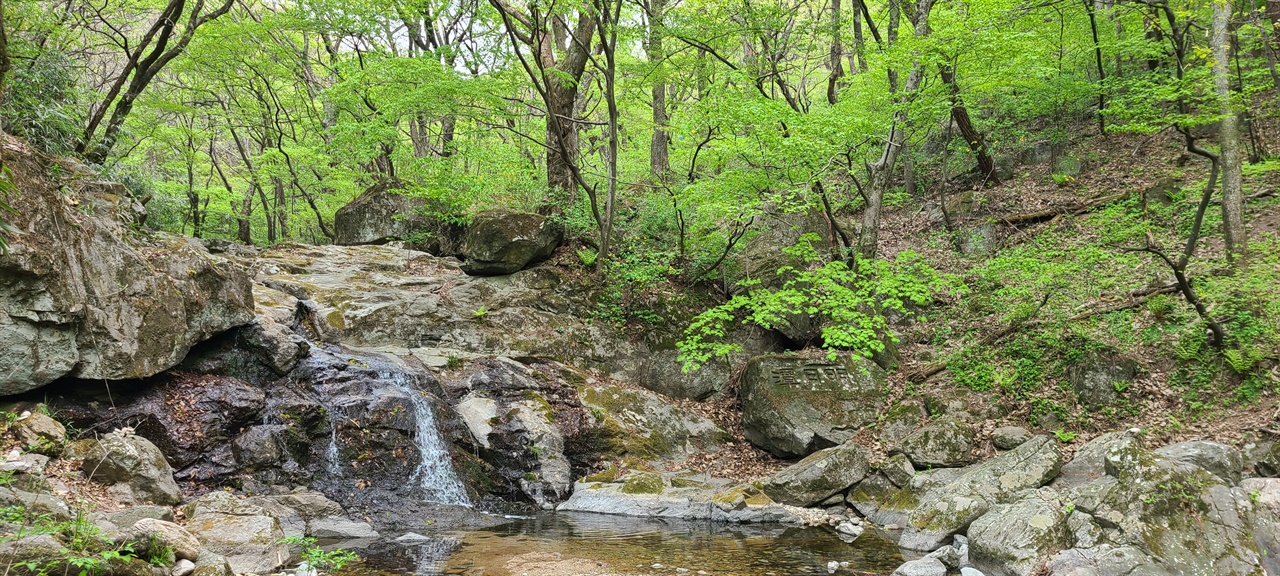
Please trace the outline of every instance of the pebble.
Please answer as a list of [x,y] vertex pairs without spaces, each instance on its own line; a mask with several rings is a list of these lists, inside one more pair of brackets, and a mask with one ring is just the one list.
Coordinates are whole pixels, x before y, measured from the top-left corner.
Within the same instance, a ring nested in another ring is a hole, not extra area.
[[655,570],[661,570],[665,568],[665,566],[659,563],[655,563],[651,565],[651,568]]
[[835,561],[830,561],[827,565],[828,574],[834,574],[839,567],[839,562]]
[[971,567],[962,567],[960,571],[961,576],[986,576],[983,572]]
[[676,568],[676,570],[675,570],[677,574],[686,574],[690,571],[689,570],[685,568]]

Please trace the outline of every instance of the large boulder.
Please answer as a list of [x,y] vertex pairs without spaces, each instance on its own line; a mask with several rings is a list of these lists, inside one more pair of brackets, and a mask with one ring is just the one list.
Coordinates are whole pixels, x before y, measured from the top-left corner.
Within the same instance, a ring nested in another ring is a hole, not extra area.
[[829,497],[843,492],[866,477],[869,467],[870,450],[849,441],[839,446],[818,451],[808,456],[799,462],[780,471],[765,481],[763,489],[772,499],[780,503],[803,507],[816,505]]
[[885,372],[872,362],[856,355],[846,355],[834,362],[766,354],[748,361],[740,392],[743,404],[743,421],[746,437],[751,443],[780,457],[791,458],[805,456],[817,450],[845,443],[860,428],[876,421],[877,413],[884,402]]
[[1105,460],[1107,476],[1075,490],[1076,508],[1093,515],[1104,528],[1115,530],[1114,543],[1135,546],[1172,572],[1184,574],[1244,575],[1258,573],[1266,558],[1248,520],[1254,507],[1249,494],[1229,486],[1220,478],[1197,465],[1173,459],[1144,448],[1136,431],[1131,431],[1108,450]]
[[1064,504],[1058,494],[1048,487],[1026,493],[1020,498],[1008,504],[998,505],[985,515],[974,521],[966,533],[970,543],[970,559],[974,566],[990,576],[1029,576],[1052,555],[1070,546],[1070,542]]
[[[137,235],[129,228],[134,200],[118,194],[118,187],[75,181],[92,179],[93,175],[67,168],[68,178],[57,184],[46,178],[48,161],[20,142],[6,137],[0,156],[23,190],[7,199],[16,212],[6,215],[6,220],[23,233],[9,238],[10,251],[0,256],[0,348],[8,352],[0,358],[0,396],[25,392],[65,376],[99,380],[129,379],[149,376],[177,365],[195,344],[254,319],[247,272],[220,257],[213,256],[194,240],[166,234]],[[60,190],[77,190],[69,197]]]
[[173,476],[173,470],[161,451],[147,439],[135,434],[132,429],[121,429],[104,435],[99,439],[82,440],[69,445],[68,456],[81,459],[81,469],[90,479],[110,485],[112,494],[128,502],[174,505],[182,501],[182,496]]
[[444,206],[427,198],[407,194],[393,183],[378,183],[334,213],[334,243],[340,245],[380,244],[395,240],[405,240],[431,254],[446,256],[457,254],[464,227],[439,213],[446,211]]
[[[905,524],[909,515],[924,501],[930,501],[963,473],[961,469],[945,468],[927,470],[904,477],[900,474],[906,467],[899,468],[897,473],[887,466],[861,482],[848,493],[845,501],[867,519],[879,525],[893,525],[901,527]],[[904,463],[910,468],[909,461]]]
[[1177,461],[1193,464],[1205,469],[1230,485],[1240,484],[1243,468],[1243,457],[1238,449],[1221,443],[1209,441],[1187,441],[1166,446],[1156,449],[1155,453]]
[[290,560],[289,548],[281,541],[286,537],[278,521],[262,508],[240,499],[226,492],[210,492],[183,508],[188,518],[187,529],[208,551],[223,557],[234,573],[268,574],[274,571]]
[[953,535],[962,531],[997,504],[1010,501],[1019,492],[1044,485],[1057,475],[1062,466],[1063,456],[1055,441],[1045,436],[1037,436],[1015,449],[967,469],[961,476],[922,502],[909,514],[899,545],[910,550],[932,550],[937,548]]
[[806,521],[795,508],[776,503],[767,495],[751,485],[733,485],[730,481],[705,476],[695,477],[669,473],[633,472],[612,482],[580,482],[575,485],[572,496],[557,507],[558,511],[579,512],[688,520],[710,520],[734,523],[779,523],[798,524]]
[[970,425],[959,418],[944,417],[921,428],[903,439],[895,450],[907,456],[915,467],[920,468],[966,466],[974,461],[972,453],[976,434]]
[[1112,446],[1123,439],[1123,432],[1108,432],[1100,435],[1090,440],[1077,449],[1071,461],[1063,465],[1060,474],[1054,479],[1050,485],[1061,493],[1083,486],[1106,475],[1105,462],[1106,455]]
[[479,213],[468,228],[462,242],[461,251],[466,260],[463,266],[465,272],[472,275],[487,276],[512,274],[531,264],[548,259],[563,240],[564,230],[559,224],[541,215],[500,210]]
[[[182,527],[174,523],[161,520],[147,518],[139,520],[116,537],[115,542],[119,545],[129,545],[136,555],[142,556],[150,552],[159,552],[160,548],[166,547],[172,550],[176,558],[194,561],[198,559],[201,544],[192,534]],[[159,548],[150,550],[154,546]]]

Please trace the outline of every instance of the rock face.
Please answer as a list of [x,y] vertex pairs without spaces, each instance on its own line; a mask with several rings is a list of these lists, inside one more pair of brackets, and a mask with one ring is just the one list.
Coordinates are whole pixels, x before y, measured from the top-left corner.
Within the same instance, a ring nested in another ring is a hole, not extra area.
[[[11,252],[0,257],[0,348],[8,352],[0,358],[0,396],[32,390],[63,376],[112,380],[147,377],[178,364],[194,344],[253,319],[248,274],[220,257],[212,256],[195,241],[164,234],[143,237],[132,234],[126,221],[135,201],[116,195],[117,187],[73,182],[81,209],[74,209],[48,178],[40,156],[13,140],[5,139],[2,159],[24,188],[9,200],[18,213],[5,217],[23,233],[11,239]],[[77,171],[61,167],[78,178]]]
[[465,228],[459,224],[451,223],[433,213],[445,208],[425,198],[408,195],[386,183],[381,183],[372,187],[335,213],[334,220],[334,243],[342,245],[379,244],[394,240],[408,240],[416,247],[435,255],[446,256],[458,254],[460,241]]
[[852,443],[846,443],[839,446],[818,451],[810,455],[799,462],[780,471],[766,481],[763,489],[774,501],[795,506],[812,506],[832,496],[843,492],[866,477],[869,468],[868,459],[871,453],[866,448]]
[[182,497],[173,475],[173,470],[160,450],[145,438],[134,434],[132,430],[125,429],[106,434],[99,440],[80,440],[67,448],[70,456],[82,459],[81,469],[93,480],[113,485],[111,490],[114,495],[128,502],[174,505],[182,501]]
[[753,358],[747,365],[741,389],[745,435],[751,443],[781,457],[802,457],[822,448],[838,445],[848,440],[857,429],[874,421],[878,410],[883,405],[885,373],[878,366],[858,356],[846,356],[836,362],[791,358],[775,355]]
[[1008,504],[998,505],[971,525],[967,535],[971,542],[970,558],[976,568],[991,576],[1029,576],[1050,556],[1070,546],[1068,527],[1061,498],[1051,489],[1043,488],[1036,491],[1030,491],[1017,500]]
[[[80,383],[60,391],[56,403],[60,416],[78,428],[131,426],[138,434],[156,445],[176,467],[178,478],[205,477],[234,468],[227,449],[239,430],[255,421],[266,406],[266,397],[263,390],[237,378],[224,376],[206,376],[177,372],[168,372],[124,389],[113,390],[111,395],[98,383]],[[98,407],[114,405],[115,409],[108,412],[105,419]]]
[[1006,502],[1022,490],[1043,486],[1057,475],[1062,466],[1063,455],[1054,442],[1045,436],[1037,436],[1013,450],[965,470],[961,476],[918,505],[909,515],[899,546],[914,550],[932,550],[937,548],[953,535],[962,531],[997,504]]
[[925,471],[908,476],[892,473],[888,467],[862,481],[846,497],[847,503],[872,522],[882,525],[904,525],[911,513],[923,502],[935,500],[946,487],[963,473],[960,469],[944,468]]
[[66,430],[63,425],[46,414],[35,412],[17,420],[12,427],[12,433],[19,443],[29,451],[50,455],[60,454],[67,440]]
[[201,544],[190,532],[178,525],[171,522],[153,519],[140,519],[115,539],[118,544],[130,544],[134,553],[140,555],[147,554],[151,545],[167,546],[172,549],[177,559],[182,559],[194,561],[198,559]]
[[462,269],[469,274],[483,276],[502,275],[514,273],[533,263],[544,260],[550,256],[563,240],[563,229],[556,223],[541,215],[497,210],[481,213],[474,218],[462,241],[461,253],[467,259]]
[[1236,485],[1240,483],[1243,467],[1243,457],[1238,450],[1230,446],[1216,442],[1206,441],[1189,441],[1166,446],[1156,449],[1155,453],[1177,461],[1196,465],[1210,472],[1229,485]]
[[287,562],[290,556],[287,546],[281,542],[286,537],[277,520],[260,507],[244,502],[225,492],[211,492],[183,508],[188,519],[187,528],[207,550],[223,557],[235,573],[268,574]]
[[945,467],[954,467],[963,466],[973,462],[972,453],[975,435],[973,429],[966,423],[958,418],[944,417],[914,432],[903,439],[896,450],[906,455],[916,468]]

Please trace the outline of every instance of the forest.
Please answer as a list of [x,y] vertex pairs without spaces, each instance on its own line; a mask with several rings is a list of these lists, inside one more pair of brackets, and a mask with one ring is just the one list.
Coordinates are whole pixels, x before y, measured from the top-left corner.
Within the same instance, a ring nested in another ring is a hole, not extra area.
[[[0,37],[0,114],[4,129],[46,154],[76,157],[125,189],[147,212],[136,227],[260,246],[332,243],[337,211],[367,190],[388,191],[417,199],[414,218],[461,226],[483,210],[499,208],[546,215],[564,226],[570,243],[562,261],[596,277],[599,318],[620,326],[648,321],[653,296],[704,295],[679,347],[687,369],[741,348],[724,335],[738,321],[782,331],[794,344],[875,355],[896,349],[901,335],[888,329],[891,316],[938,304],[928,328],[907,338],[940,348],[908,362],[913,383],[943,372],[978,390],[1003,389],[1025,399],[1044,380],[1048,359],[1098,347],[1171,351],[1197,365],[1183,376],[1193,406],[1218,393],[1198,390],[1226,373],[1232,394],[1248,401],[1275,387],[1279,339],[1274,198],[1280,3],[1272,1],[1117,0],[790,0],[764,3],[710,0],[398,1],[104,0],[6,1]],[[752,240],[789,226],[793,234],[766,257],[751,251]],[[425,246],[436,231],[424,229],[401,240]],[[1177,155],[1171,163],[1152,164],[1160,150]]]

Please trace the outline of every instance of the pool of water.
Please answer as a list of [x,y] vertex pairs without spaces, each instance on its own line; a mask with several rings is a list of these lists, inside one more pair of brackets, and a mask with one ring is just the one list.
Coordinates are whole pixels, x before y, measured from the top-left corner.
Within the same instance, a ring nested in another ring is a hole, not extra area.
[[515,520],[498,526],[468,532],[437,534],[424,541],[412,543],[384,543],[363,551],[360,571],[417,576],[455,575],[470,576],[574,576],[700,574],[719,576],[784,576],[828,573],[828,562],[847,562],[835,574],[886,575],[904,561],[896,545],[884,534],[870,529],[853,543],[846,543],[831,529],[673,521],[588,514],[557,513]]

